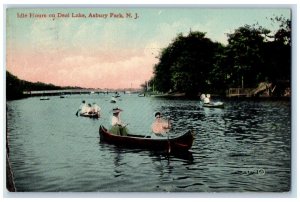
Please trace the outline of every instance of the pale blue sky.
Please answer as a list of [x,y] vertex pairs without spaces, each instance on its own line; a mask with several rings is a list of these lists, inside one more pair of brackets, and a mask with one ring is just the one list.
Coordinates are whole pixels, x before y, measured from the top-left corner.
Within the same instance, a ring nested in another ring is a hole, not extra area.
[[[207,36],[213,40],[218,41],[222,43],[226,43],[226,37],[225,33],[232,32],[237,28],[246,24],[252,24],[257,22],[264,27],[271,29],[278,28],[273,26],[271,22],[268,18],[282,15],[287,18],[290,18],[290,10],[282,8],[267,9],[263,8],[249,8],[245,9],[235,8],[215,8],[211,9],[199,8],[112,8],[83,9],[78,8],[74,9],[13,9],[8,12],[7,20],[8,28],[8,36],[10,36],[10,31],[13,31],[18,41],[26,43],[32,36],[36,37],[32,31],[32,26],[43,29],[47,26],[58,29],[61,35],[70,40],[78,32],[78,28],[82,28],[89,29],[91,34],[98,34],[99,38],[109,32],[109,35],[117,34],[120,44],[128,44],[129,41],[134,43],[129,45],[143,45],[139,41],[157,41],[161,43],[167,43],[179,33],[188,33],[190,29],[197,31],[207,32]],[[87,15],[91,12],[94,13],[132,13],[138,13],[140,19],[136,20],[122,20],[114,18],[100,19],[87,18],[83,19],[73,18],[58,18],[53,21],[49,18],[45,20],[35,20],[37,19],[24,20],[16,18],[16,13],[32,13],[38,13],[53,14],[62,13],[83,13]],[[84,41],[92,41],[96,38],[89,38],[87,33],[81,35]],[[11,22],[15,25],[10,27]],[[65,43],[71,42],[68,39]],[[44,36],[40,36],[36,32],[39,38]]]

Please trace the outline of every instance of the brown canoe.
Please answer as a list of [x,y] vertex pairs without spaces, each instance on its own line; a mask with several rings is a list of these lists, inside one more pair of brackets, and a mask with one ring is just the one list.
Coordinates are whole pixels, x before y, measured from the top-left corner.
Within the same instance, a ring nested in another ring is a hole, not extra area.
[[149,136],[145,136],[128,134],[127,136],[121,136],[110,133],[106,128],[101,125],[99,129],[100,140],[109,143],[114,144],[120,146],[127,147],[140,148],[152,150],[172,152],[183,151],[188,151],[192,146],[195,136],[193,132],[189,130],[184,134],[180,136],[173,138],[161,138],[157,139],[152,138]]

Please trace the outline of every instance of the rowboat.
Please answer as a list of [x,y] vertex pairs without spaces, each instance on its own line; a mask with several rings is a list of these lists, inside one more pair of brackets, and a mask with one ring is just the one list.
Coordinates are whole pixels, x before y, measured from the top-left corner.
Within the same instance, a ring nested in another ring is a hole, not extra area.
[[98,113],[80,113],[80,116],[84,117],[95,118],[97,119],[100,118],[100,114]]
[[215,108],[224,108],[224,103],[222,102],[211,102],[209,103],[202,103],[202,107]]
[[112,97],[110,101],[110,103],[116,103],[116,98],[114,97]]
[[101,125],[99,128],[99,132],[100,138],[101,141],[120,146],[126,147],[130,147],[146,149],[158,151],[167,151],[168,153],[182,151],[188,151],[192,146],[195,137],[194,133],[190,130],[185,133],[182,135],[177,137],[171,138],[166,137],[154,138],[149,135],[150,136],[135,135],[131,134],[127,134],[127,136],[121,136],[110,133],[105,127]]
[[49,100],[51,98],[47,97],[40,97],[40,100]]
[[202,106],[202,107],[213,108],[224,108],[224,103],[222,102],[211,102],[210,100],[210,96],[211,98],[210,94],[201,94],[200,99],[201,100],[200,103]]

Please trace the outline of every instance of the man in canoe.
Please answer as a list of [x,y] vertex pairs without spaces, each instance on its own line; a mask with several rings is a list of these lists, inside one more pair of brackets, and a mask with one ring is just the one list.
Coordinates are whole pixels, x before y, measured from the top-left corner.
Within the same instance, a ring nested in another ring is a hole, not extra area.
[[155,120],[152,125],[152,129],[153,133],[157,135],[158,136],[162,136],[166,133],[171,129],[171,125],[169,120],[167,120],[163,119],[161,114],[160,112],[156,112],[155,115]]
[[111,127],[110,132],[117,135],[126,136],[127,134],[126,124],[124,124],[121,120],[120,116],[120,112],[123,111],[123,110],[117,107],[113,109],[113,115],[111,120],[112,128]]

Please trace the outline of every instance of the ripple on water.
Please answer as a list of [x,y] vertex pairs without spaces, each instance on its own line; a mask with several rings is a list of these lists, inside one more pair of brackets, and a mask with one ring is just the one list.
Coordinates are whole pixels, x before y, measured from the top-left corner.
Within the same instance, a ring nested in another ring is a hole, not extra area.
[[[170,118],[173,127],[169,136],[177,136],[192,128],[197,136],[190,152],[186,154],[167,155],[162,153],[132,149],[125,149],[99,142],[98,130],[100,125],[109,126],[111,110],[115,105],[109,103],[110,95],[73,95],[64,100],[54,97],[47,102],[42,102],[37,98],[32,98],[15,101],[7,102],[7,128],[9,139],[11,163],[14,173],[16,186],[19,191],[30,191],[41,192],[45,191],[104,192],[134,191],[139,192],[230,192],[256,191],[277,192],[288,191],[290,187],[291,111],[289,102],[265,101],[235,101],[227,100],[225,109],[210,109],[200,107],[198,100],[191,100],[165,99],[146,97],[141,99],[136,96],[124,95],[117,105],[124,110],[121,115],[123,120],[131,125],[127,126],[132,133],[141,134],[149,134],[155,111],[161,111],[164,116]],[[96,102],[102,107],[102,117],[97,120],[82,118],[74,115],[83,98],[88,102]],[[40,114],[48,114],[41,118]]]

